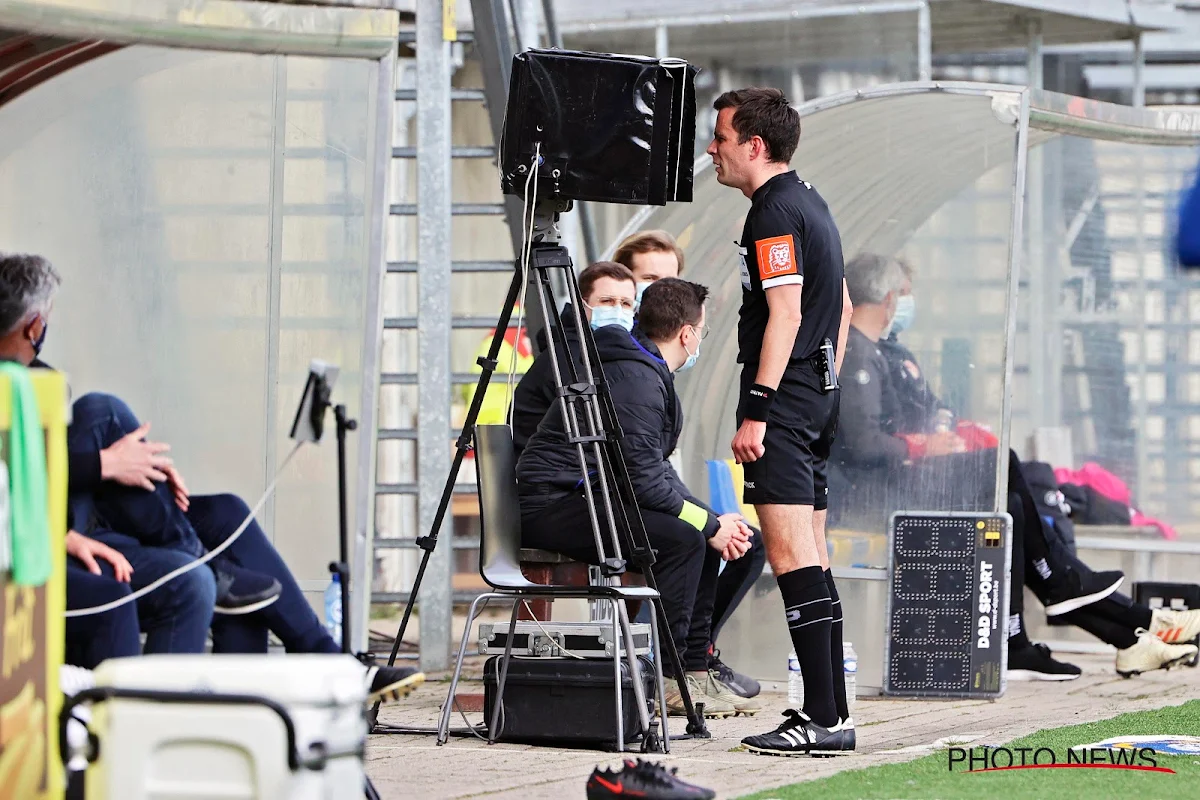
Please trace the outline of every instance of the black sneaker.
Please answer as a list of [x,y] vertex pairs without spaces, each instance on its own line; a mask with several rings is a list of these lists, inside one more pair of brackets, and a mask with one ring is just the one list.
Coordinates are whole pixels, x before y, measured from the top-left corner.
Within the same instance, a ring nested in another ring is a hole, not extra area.
[[843,751],[854,751],[856,747],[856,738],[854,722],[852,717],[847,717],[842,723],[843,737],[842,741]]
[[751,752],[768,755],[787,756],[803,755],[826,756],[852,752],[854,744],[852,729],[847,730],[842,721],[830,728],[818,725],[802,712],[794,709],[788,709],[782,713],[786,720],[772,732],[744,738],[741,743]]
[[401,699],[409,694],[425,681],[425,675],[414,667],[369,667],[367,674],[369,684],[367,703],[372,704],[379,702],[385,703]]
[[1044,644],[1032,644],[1027,646],[1009,649],[1007,675],[1009,681],[1064,681],[1077,679],[1081,673],[1081,669],[1072,664],[1057,661],[1052,658],[1050,648]]
[[1089,605],[1114,593],[1122,584],[1124,576],[1121,571],[1094,572],[1087,570],[1079,570],[1069,567],[1057,573],[1036,587],[1036,592],[1044,605],[1046,616],[1059,616]]
[[635,797],[650,800],[712,800],[716,795],[715,791],[690,784],[678,778],[676,768],[667,769],[664,765],[638,759],[637,761],[625,760],[623,769],[618,772],[596,768],[586,783],[587,800],[607,800],[611,798]]
[[280,582],[271,576],[245,569],[227,560],[215,560],[209,564],[213,571],[216,579],[216,590],[215,613],[230,615],[248,614],[270,606],[278,599],[282,589]]
[[759,682],[750,677],[737,672],[720,660],[720,649],[713,649],[708,658],[708,669],[717,672],[717,679],[734,693],[743,698],[752,698],[758,695],[762,689]]

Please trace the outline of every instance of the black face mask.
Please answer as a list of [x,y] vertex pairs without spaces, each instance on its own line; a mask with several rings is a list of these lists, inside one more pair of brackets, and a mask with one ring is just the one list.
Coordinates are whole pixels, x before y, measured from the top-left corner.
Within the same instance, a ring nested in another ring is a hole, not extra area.
[[31,342],[35,357],[39,356],[45,341],[48,329],[48,324],[43,319],[43,329],[41,333],[35,341]]

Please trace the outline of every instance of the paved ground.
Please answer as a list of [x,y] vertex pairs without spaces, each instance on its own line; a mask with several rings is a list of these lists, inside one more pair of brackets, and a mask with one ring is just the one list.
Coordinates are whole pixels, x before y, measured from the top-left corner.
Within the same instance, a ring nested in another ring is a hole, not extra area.
[[[828,775],[838,771],[915,758],[927,752],[922,748],[943,737],[974,738],[974,744],[998,744],[1043,728],[1094,721],[1126,712],[1177,704],[1200,696],[1200,669],[1177,669],[1123,680],[1112,671],[1112,656],[1073,656],[1086,673],[1077,681],[1061,684],[1010,683],[1007,695],[997,702],[859,700],[854,711],[860,748],[855,755],[833,759],[768,758],[737,750],[741,736],[774,728],[787,698],[781,687],[763,693],[764,709],[757,717],[710,722],[711,741],[673,741],[671,754],[665,757],[687,780],[717,789],[720,798],[734,798],[750,792]],[[598,763],[617,767],[619,759],[611,753],[483,743],[469,738],[453,738],[445,747],[437,747],[432,736],[373,736],[369,739],[366,769],[385,800],[487,797],[498,800],[583,799],[586,778]],[[402,704],[384,710],[380,721],[412,726],[432,725],[449,684],[435,681],[428,683]],[[481,661],[472,665],[478,678]]]

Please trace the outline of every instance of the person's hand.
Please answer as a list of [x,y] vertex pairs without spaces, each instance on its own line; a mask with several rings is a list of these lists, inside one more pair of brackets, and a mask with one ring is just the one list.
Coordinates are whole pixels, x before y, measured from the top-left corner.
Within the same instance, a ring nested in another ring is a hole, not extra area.
[[919,367],[912,361],[906,359],[903,363],[903,367],[914,380],[921,378],[921,373]]
[[182,512],[187,512],[190,506],[190,493],[179,471],[174,466],[167,466],[162,469],[167,476],[168,482],[172,490],[176,504]]
[[123,582],[129,582],[133,571],[132,567],[126,558],[118,551],[100,542],[82,535],[72,530],[67,533],[65,540],[67,553],[81,561],[91,573],[98,575],[103,573],[96,560],[100,558],[108,562],[113,568],[116,580]]
[[746,419],[741,424],[731,444],[736,463],[741,464],[752,462],[763,456],[765,449],[763,442],[765,435],[766,423],[761,421]]
[[956,434],[948,431],[931,434],[926,440],[925,451],[925,456],[940,456],[966,452],[966,441]]
[[737,521],[731,518],[740,516],[732,513],[718,516],[719,526],[717,532],[707,540],[709,546],[718,551],[723,553],[729,545],[732,539],[737,532]]
[[743,521],[743,517],[737,513],[729,513],[718,516],[720,525],[718,532],[709,540],[709,545],[722,554],[728,561],[727,555],[734,553],[741,553],[748,548],[747,542],[750,531]]
[[127,486],[142,488],[153,492],[154,483],[169,480],[165,470],[173,464],[172,460],[163,454],[171,449],[168,444],[143,440],[150,429],[150,423],[145,423],[135,431],[123,437],[100,453],[102,479],[112,480]]
[[739,532],[733,536],[722,554],[722,558],[726,561],[732,561],[742,557],[750,550],[753,533],[749,527],[743,522],[739,522]]

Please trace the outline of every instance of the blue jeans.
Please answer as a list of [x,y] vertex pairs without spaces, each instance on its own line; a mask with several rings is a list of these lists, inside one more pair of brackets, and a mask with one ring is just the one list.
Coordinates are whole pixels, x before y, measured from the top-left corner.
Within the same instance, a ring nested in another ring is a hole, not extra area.
[[[173,550],[195,558],[216,548],[232,534],[250,512],[243,499],[231,494],[191,497],[188,513],[181,512],[167,483],[159,483],[153,492],[106,482],[100,491],[71,499],[77,525],[86,519],[132,536],[142,545]],[[218,556],[244,568],[277,578],[283,589],[278,601],[265,609],[245,616],[217,615],[213,625],[214,652],[229,653],[259,653],[267,651],[267,631],[275,632],[290,653],[336,653],[340,650],[309,605],[295,579],[256,521],[252,522],[232,546]],[[139,427],[139,420],[121,399],[107,394],[91,393],[80,398],[73,404],[73,420],[68,437],[68,447],[72,452],[102,450]],[[202,568],[187,574],[208,571]]]
[[[211,570],[201,566],[175,578],[135,602],[139,628],[148,635],[144,652],[150,654],[204,652],[216,595],[215,581]],[[194,559],[187,554],[167,548],[144,546],[133,537],[110,531],[92,531],[92,537],[121,552],[131,564],[133,571],[128,588],[137,591]],[[97,560],[106,578],[112,578],[111,567],[106,561]],[[81,602],[72,607],[83,607],[100,603]],[[85,625],[88,618],[78,618],[78,622]],[[111,597],[98,601],[107,602]]]
[[[222,555],[241,567],[272,576],[280,582],[282,590],[277,602],[260,611],[242,616],[216,615],[212,626],[214,653],[265,653],[267,649],[267,631],[274,632],[290,653],[338,653],[341,649],[326,630],[304,596],[294,577],[257,522],[252,520],[240,536]],[[202,545],[209,550],[215,549],[231,535],[249,514],[250,509],[241,498],[231,494],[192,497],[187,516],[199,535]]]
[[[71,524],[73,529],[86,535],[95,530],[120,531],[145,546],[170,548],[194,557],[203,556],[204,550],[192,525],[176,504],[169,483],[156,483],[153,491],[121,485],[113,481],[105,481],[99,489],[89,493],[75,492],[70,495]],[[73,452],[100,452],[138,428],[139,422],[128,406],[119,398],[101,393],[88,393],[73,403],[73,421],[68,429],[68,451]]]
[[[91,670],[108,658],[133,656],[140,654],[139,623],[136,604],[131,603],[100,614],[66,620],[65,662]],[[97,575],[90,573],[78,560],[68,557],[66,583],[67,609],[76,609],[99,606],[128,596],[132,591],[128,584],[118,582],[110,575]]]

